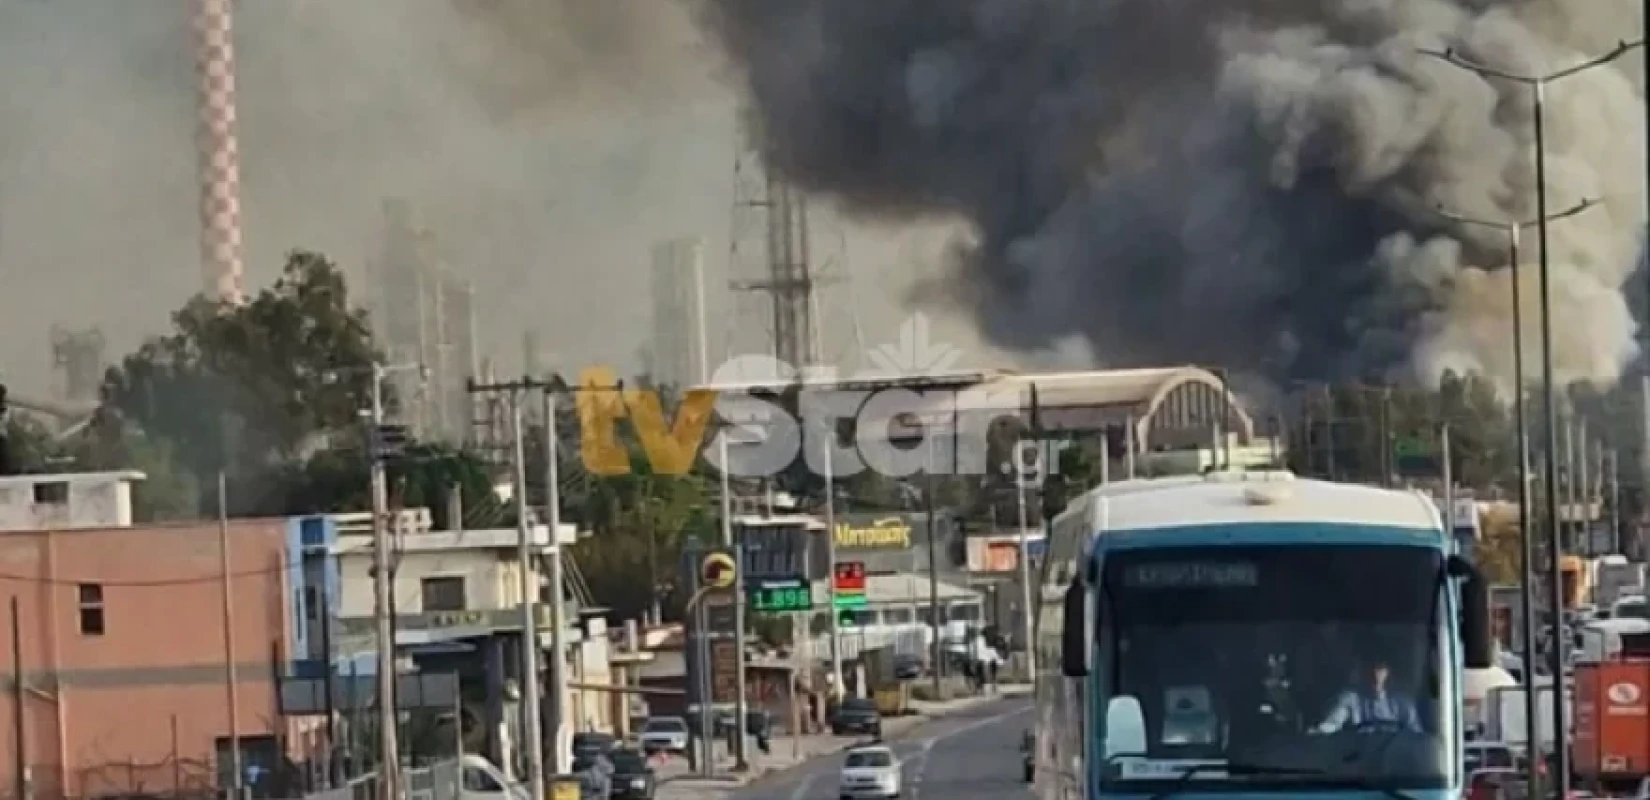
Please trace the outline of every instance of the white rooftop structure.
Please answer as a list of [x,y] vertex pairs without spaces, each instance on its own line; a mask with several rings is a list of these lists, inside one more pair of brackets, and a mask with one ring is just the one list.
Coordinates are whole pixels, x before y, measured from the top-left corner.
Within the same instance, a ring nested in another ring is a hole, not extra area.
[[34,531],[129,527],[133,524],[132,484],[147,479],[141,471],[121,471],[16,475],[0,477],[0,531]]
[[[1144,451],[1210,441],[1217,427],[1250,442],[1256,433],[1253,420],[1219,374],[1199,367],[1187,365],[1159,368],[1026,374],[998,369],[895,376],[877,378],[777,380],[758,376],[753,380],[720,382],[699,388],[730,394],[778,395],[788,392],[872,392],[893,387],[919,392],[939,392],[930,405],[883,420],[863,419],[860,424],[886,424],[893,438],[918,436],[924,428],[947,429],[960,414],[1028,418],[1035,392],[1040,426],[1046,431],[1093,431],[1126,424],[1133,426],[1137,449]],[[728,420],[740,426],[760,426],[766,418]]]

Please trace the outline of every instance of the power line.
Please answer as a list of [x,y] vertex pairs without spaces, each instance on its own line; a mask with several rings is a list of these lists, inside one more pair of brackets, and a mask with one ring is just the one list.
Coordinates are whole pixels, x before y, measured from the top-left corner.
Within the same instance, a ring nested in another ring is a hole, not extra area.
[[40,585],[65,586],[75,586],[85,584],[96,584],[108,587],[123,588],[158,588],[219,582],[227,578],[255,577],[280,573],[301,566],[301,562],[292,562],[279,567],[248,571],[224,573],[218,572],[185,578],[159,579],[145,581],[113,580],[102,578],[59,578],[18,575],[0,572],[0,580]]

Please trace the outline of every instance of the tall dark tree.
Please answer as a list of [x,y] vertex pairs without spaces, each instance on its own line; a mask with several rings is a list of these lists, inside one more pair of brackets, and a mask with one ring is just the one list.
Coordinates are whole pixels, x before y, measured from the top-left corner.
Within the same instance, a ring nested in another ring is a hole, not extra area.
[[280,279],[242,305],[232,307],[197,297],[173,315],[173,332],[150,340],[108,372],[103,388],[103,404],[154,439],[167,441],[180,465],[201,478],[224,470],[236,478],[239,511],[269,511],[279,492],[263,493],[260,476],[283,469],[315,450],[357,434],[359,410],[368,404],[372,365],[378,356],[365,310],[352,304],[344,277],[334,264],[317,253],[297,251],[289,255]]

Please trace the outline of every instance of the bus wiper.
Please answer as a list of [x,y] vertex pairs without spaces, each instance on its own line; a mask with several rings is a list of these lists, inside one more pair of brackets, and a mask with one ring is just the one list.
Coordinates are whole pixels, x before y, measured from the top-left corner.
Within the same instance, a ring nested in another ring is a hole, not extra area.
[[1395,800],[1417,800],[1412,796],[1392,788],[1376,785],[1366,779],[1355,776],[1337,776],[1321,769],[1285,767],[1257,764],[1230,763],[1226,764],[1211,763],[1191,766],[1173,778],[1173,783],[1167,788],[1151,796],[1147,800],[1165,800],[1184,791],[1187,784],[1199,776],[1212,771],[1218,771],[1235,776],[1289,776],[1322,778],[1337,787],[1379,792]]
[[1325,784],[1340,788],[1345,788],[1382,793],[1394,800],[1417,800],[1413,796],[1396,789],[1379,785],[1364,777],[1353,775],[1338,775],[1321,769],[1309,768],[1296,768],[1273,771],[1266,774],[1285,774],[1310,777],[1322,780]]
[[[1148,800],[1165,800],[1184,791],[1186,786],[1194,779],[1207,773],[1216,771],[1235,776],[1291,776],[1324,774],[1319,770],[1269,766],[1271,765],[1234,763],[1208,763],[1191,766],[1172,778],[1171,786],[1149,797]],[[1399,795],[1393,800],[1416,800],[1407,796]]]

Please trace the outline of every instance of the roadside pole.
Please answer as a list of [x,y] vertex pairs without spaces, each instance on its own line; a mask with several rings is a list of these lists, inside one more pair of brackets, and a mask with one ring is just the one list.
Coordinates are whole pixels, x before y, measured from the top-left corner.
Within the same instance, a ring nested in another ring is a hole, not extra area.
[[395,643],[391,612],[390,543],[386,517],[388,513],[388,494],[381,434],[384,427],[382,384],[387,370],[380,364],[373,364],[371,380],[370,436],[374,606],[376,638],[376,678],[379,737],[380,742],[378,787],[380,800],[399,800],[400,773],[397,734],[397,711],[394,698],[396,671]]
[[27,740],[27,711],[26,706],[27,692],[22,651],[21,616],[18,597],[14,595],[10,599],[10,626],[12,653],[13,707],[13,755],[15,763],[15,796],[20,800],[28,800],[30,787]]
[[545,798],[545,785],[542,704],[538,657],[540,647],[537,624],[537,572],[534,568],[532,526],[527,497],[524,422],[519,391],[510,391],[509,397],[512,425],[515,509],[517,518],[519,591],[521,595],[522,650],[521,654],[523,722],[530,798]]
[[549,581],[551,596],[550,618],[552,646],[548,672],[550,681],[549,728],[552,738],[552,755],[551,764],[557,775],[568,774],[571,770],[569,755],[560,737],[566,715],[564,705],[567,695],[567,682],[565,664],[565,644],[563,552],[560,536],[559,446],[557,424],[557,406],[553,387],[547,384],[541,386],[545,421],[546,485],[546,503],[544,515],[549,531],[551,547],[549,558]]
[[845,696],[839,611],[836,605],[836,538],[833,460],[835,436],[827,437],[824,456],[825,515],[826,561],[827,598],[831,655],[832,697],[839,700]]
[[1026,464],[1027,451],[1022,448],[1016,455],[1016,489],[1019,529],[1017,558],[1020,587],[1020,597],[1026,671],[1027,678],[1034,680],[1037,674],[1036,643],[1032,640],[1036,610],[1032,604],[1033,590],[1031,583],[1029,526],[1027,494],[1031,487],[1040,483],[1043,468],[1043,441],[1036,440],[1036,449],[1028,452],[1036,453],[1036,464]]
[[233,595],[232,556],[227,505],[227,477],[221,470],[217,477],[217,507],[221,576],[221,591],[222,633],[225,651],[224,672],[230,739],[230,765],[233,772],[231,786],[237,799],[244,793],[244,772],[241,748],[237,659],[234,637],[235,628]]
[[[552,744],[551,763],[560,774],[566,757],[559,742],[563,711],[560,702],[566,691],[561,613],[561,551],[559,543],[559,481],[555,435],[555,383],[526,377],[514,381],[486,384],[472,380],[466,381],[466,391],[471,394],[505,393],[511,409],[518,524],[518,556],[522,564],[522,634],[524,642],[523,675],[523,699],[532,795],[535,800],[544,797],[546,757],[545,737],[547,728]],[[524,392],[542,391],[546,418],[546,497],[545,520],[552,545],[544,566],[555,600],[550,607],[551,644],[548,667],[552,700],[547,704],[543,700],[544,688],[539,682],[540,631],[538,607],[539,586],[533,579],[539,572],[532,541],[526,483],[525,432],[522,405]],[[544,716],[547,709],[550,715],[547,725]]]
[[[748,712],[747,679],[745,592],[742,568],[736,571],[734,590],[734,642],[736,654],[735,738],[734,747],[735,768],[742,771],[748,768],[747,716]],[[737,563],[744,565],[743,552],[735,538],[732,517],[732,497],[727,435],[725,430],[719,437],[721,465],[721,530],[723,544],[734,552]]]
[[[699,766],[701,774],[708,777],[714,774],[715,760],[715,736],[712,710],[713,690],[709,619],[704,600],[710,593],[734,591],[739,585],[739,564],[737,550],[726,549],[700,553],[698,563],[688,576],[694,588],[684,610],[694,622],[693,639],[690,643],[697,669],[691,671],[698,693],[698,736],[701,754]],[[690,692],[688,700],[694,699]]]

